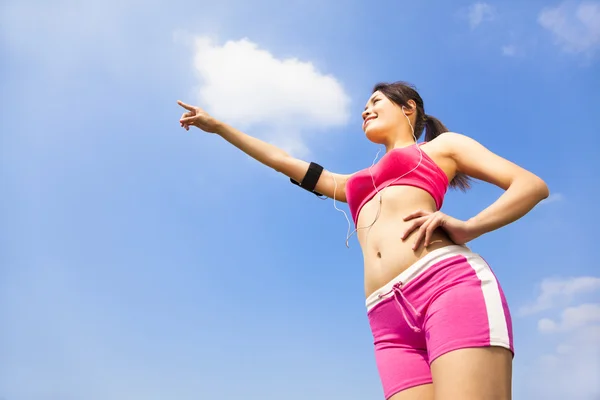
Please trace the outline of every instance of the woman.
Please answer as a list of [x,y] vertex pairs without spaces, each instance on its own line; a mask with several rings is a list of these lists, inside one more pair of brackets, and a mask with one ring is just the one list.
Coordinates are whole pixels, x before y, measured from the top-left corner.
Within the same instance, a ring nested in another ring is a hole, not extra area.
[[[386,146],[386,153],[377,164],[348,176],[329,172],[318,165],[294,158],[274,146],[247,135],[215,119],[199,108],[178,102],[187,110],[180,119],[181,126],[188,130],[191,125],[218,135],[262,163],[286,175],[306,189],[348,203],[363,253],[367,312],[374,339],[376,361],[386,399],[396,400],[415,399],[458,400],[511,399],[513,346],[511,318],[503,293],[490,268],[480,256],[470,251],[464,244],[485,233],[497,229],[522,217],[549,194],[547,186],[540,178],[491,152],[474,140],[459,134],[449,132],[439,120],[426,114],[421,96],[408,83],[377,84],[363,112],[363,129],[369,141]],[[470,177],[489,182],[505,190],[497,201],[467,221],[458,220],[439,211],[448,186],[468,189]],[[424,143],[416,144],[424,128],[426,132]]]

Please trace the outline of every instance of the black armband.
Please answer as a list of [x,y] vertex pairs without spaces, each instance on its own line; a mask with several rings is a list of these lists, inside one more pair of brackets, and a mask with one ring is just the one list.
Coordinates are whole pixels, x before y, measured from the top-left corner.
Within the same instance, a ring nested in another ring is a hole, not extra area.
[[310,192],[311,192],[320,197],[324,196],[314,190],[319,179],[323,171],[323,167],[317,163],[311,162],[307,171],[304,177],[300,183],[291,178],[290,179],[291,183],[299,186]]

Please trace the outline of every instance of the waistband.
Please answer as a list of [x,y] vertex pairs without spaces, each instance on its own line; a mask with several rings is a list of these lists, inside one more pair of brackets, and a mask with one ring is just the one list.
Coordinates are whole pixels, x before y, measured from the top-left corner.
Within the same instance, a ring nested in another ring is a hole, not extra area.
[[462,255],[466,257],[476,255],[466,245],[450,245],[435,250],[429,253],[417,261],[385,285],[374,292],[366,299],[367,312],[384,299],[394,295],[394,286],[400,281],[404,286],[416,278],[432,266],[446,258],[452,257],[458,255]]

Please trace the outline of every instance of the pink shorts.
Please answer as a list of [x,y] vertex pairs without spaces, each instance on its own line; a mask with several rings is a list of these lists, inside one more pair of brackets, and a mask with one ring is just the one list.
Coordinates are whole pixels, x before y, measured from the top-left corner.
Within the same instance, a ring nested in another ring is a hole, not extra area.
[[506,300],[493,272],[484,260],[464,246],[452,245],[431,252],[404,271],[396,278],[372,294],[366,301],[368,316],[374,340],[376,362],[386,399],[407,388],[432,382],[430,364],[438,357],[453,350],[476,347],[499,346],[509,349],[514,355],[511,317]]

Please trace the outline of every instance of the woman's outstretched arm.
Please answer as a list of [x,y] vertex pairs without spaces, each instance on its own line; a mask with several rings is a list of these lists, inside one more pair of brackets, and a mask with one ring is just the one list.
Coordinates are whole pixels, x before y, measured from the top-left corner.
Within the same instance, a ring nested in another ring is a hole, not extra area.
[[[232,127],[223,122],[217,120],[200,108],[178,101],[178,104],[187,110],[180,119],[180,125],[187,130],[191,126],[195,126],[204,131],[218,135],[245,153],[263,164],[281,173],[298,182],[302,182],[309,168],[310,163],[291,156],[283,150],[273,145],[251,136]],[[347,180],[352,175],[338,174],[323,170],[316,184],[314,191],[339,201],[346,202],[345,188]]]

